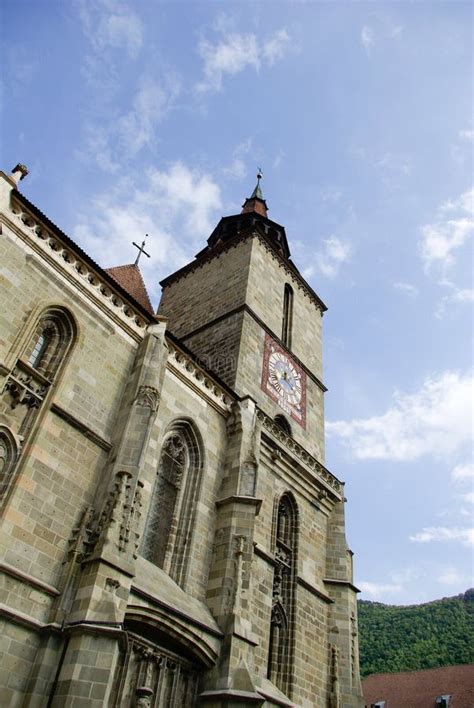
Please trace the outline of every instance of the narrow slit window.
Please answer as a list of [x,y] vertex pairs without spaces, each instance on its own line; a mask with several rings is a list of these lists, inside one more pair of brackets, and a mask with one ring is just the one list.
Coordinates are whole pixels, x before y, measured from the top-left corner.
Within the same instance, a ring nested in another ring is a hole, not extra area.
[[284,292],[283,315],[282,338],[283,343],[286,347],[291,348],[292,340],[293,301],[293,290],[289,284],[285,284]]

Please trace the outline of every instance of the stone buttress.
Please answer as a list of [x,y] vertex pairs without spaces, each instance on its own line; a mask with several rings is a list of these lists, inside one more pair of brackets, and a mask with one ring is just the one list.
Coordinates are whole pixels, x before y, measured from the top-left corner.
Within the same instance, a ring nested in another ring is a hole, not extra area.
[[255,519],[259,512],[261,501],[255,495],[260,445],[260,426],[254,401],[249,397],[235,403],[227,427],[227,445],[222,484],[216,504],[218,510],[208,590],[208,604],[224,635],[218,665],[206,676],[205,689],[200,695],[201,702],[212,707],[233,705],[237,702],[248,704],[262,704],[264,699],[257,693],[253,674],[254,664],[253,650],[258,642],[252,631],[252,611],[249,600],[249,593],[254,542]]
[[65,568],[64,589],[55,611],[57,620],[62,622],[65,636],[63,654],[57,674],[52,706],[83,705],[80,697],[89,696],[88,705],[106,705],[113,685],[111,680],[118,662],[121,642],[126,640],[122,627],[135,566],[143,521],[141,517],[142,500],[140,474],[145,465],[156,466],[156,446],[149,443],[157,437],[155,422],[167,358],[167,347],[165,341],[165,321],[149,326],[136,356],[117,419],[117,445],[112,450],[110,462],[105,474],[109,481],[107,489],[103,491],[101,509],[85,509],[82,523],[73,542],[73,549]]

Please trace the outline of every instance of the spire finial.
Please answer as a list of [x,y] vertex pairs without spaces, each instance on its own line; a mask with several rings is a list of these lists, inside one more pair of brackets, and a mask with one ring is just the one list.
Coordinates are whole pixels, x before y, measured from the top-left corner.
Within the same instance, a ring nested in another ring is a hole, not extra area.
[[260,182],[263,176],[262,171],[260,167],[257,167],[257,183],[253,192],[250,198],[251,199],[257,198],[263,200],[263,196],[260,185]]
[[147,253],[144,248],[147,237],[148,239],[148,235],[147,233],[140,247],[136,242],[132,242],[133,244],[138,250],[139,251],[135,261],[135,265],[138,266],[139,261],[142,254],[143,252],[148,258],[151,255]]

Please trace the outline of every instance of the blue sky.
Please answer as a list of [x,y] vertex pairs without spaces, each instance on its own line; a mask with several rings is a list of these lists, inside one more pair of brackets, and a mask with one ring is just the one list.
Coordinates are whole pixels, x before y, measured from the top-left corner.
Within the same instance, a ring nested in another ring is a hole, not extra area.
[[404,605],[462,592],[472,584],[473,507],[472,408],[473,327],[472,188],[474,135],[472,4],[452,2],[207,2],[4,0],[2,7],[2,168],[8,171],[20,160],[31,170],[21,190],[104,267],[130,262],[136,257],[131,242],[149,233],[150,259],[143,263],[147,284],[156,304],[161,278],[192,258],[222,215],[236,213],[254,186],[257,165],[262,166],[269,216],[286,227],[294,260],[330,309],[325,316],[325,366],[328,468],[346,481],[348,541],[355,552],[355,578],[364,598]]

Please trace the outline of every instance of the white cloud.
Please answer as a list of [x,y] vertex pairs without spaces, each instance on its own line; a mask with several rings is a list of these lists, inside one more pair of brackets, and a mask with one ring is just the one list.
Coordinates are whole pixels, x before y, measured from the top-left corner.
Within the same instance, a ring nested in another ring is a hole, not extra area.
[[349,244],[334,236],[332,236],[323,241],[324,245],[324,250],[320,255],[321,261],[320,259],[319,267],[322,273],[328,277],[332,278],[337,274],[341,265],[349,260],[351,252],[351,248]]
[[131,110],[119,119],[116,128],[121,147],[125,147],[129,154],[135,155],[144,147],[149,145],[154,136],[154,130],[156,125],[167,113],[173,105],[174,101],[179,94],[180,88],[178,80],[169,74],[166,82],[161,84],[151,79],[144,80],[134,97]]
[[364,25],[361,31],[360,38],[361,43],[365,50],[368,56],[370,56],[371,50],[374,45],[375,41],[375,34],[372,28],[366,25]]
[[375,162],[376,167],[386,170],[397,172],[407,175],[411,173],[413,165],[412,159],[410,156],[403,154],[397,154],[389,152],[386,152],[382,157],[377,159]]
[[459,573],[454,567],[447,567],[441,574],[438,578],[438,582],[450,586],[455,585],[459,585],[464,582],[464,576]]
[[233,152],[233,158],[231,163],[223,168],[222,171],[224,175],[233,179],[243,179],[247,174],[247,166],[244,158],[248,155],[252,148],[252,138],[248,138],[238,145],[237,145]]
[[339,202],[342,196],[342,191],[336,187],[329,186],[321,190],[320,194],[320,198],[323,203],[327,203],[334,204]]
[[393,283],[393,287],[407,294],[412,297],[416,297],[419,293],[418,288],[412,284],[402,281],[398,281]]
[[157,126],[172,108],[180,90],[179,80],[169,72],[162,83],[150,78],[143,78],[132,100],[130,110],[121,115],[115,116],[105,124],[103,120],[99,125],[95,120],[91,120],[85,124],[86,144],[82,157],[95,160],[101,169],[108,172],[116,172],[122,167],[124,162],[133,158],[143,149],[152,145],[156,138],[156,130]]
[[452,288],[452,292],[448,295],[444,296],[439,303],[435,311],[436,317],[440,318],[443,317],[449,305],[464,304],[474,302],[474,289],[470,288],[459,288],[453,283],[443,280],[440,284],[446,285]]
[[347,421],[327,422],[326,429],[328,434],[340,438],[356,458],[369,459],[414,460],[427,455],[441,456],[451,454],[461,449],[472,440],[472,408],[474,379],[471,373],[463,375],[457,372],[446,371],[437,376],[426,379],[420,390],[410,394],[395,392],[393,396],[393,404],[385,413],[370,418]]
[[141,261],[141,266],[152,294],[158,294],[158,279],[187,262],[209,234],[222,205],[219,187],[209,175],[191,168],[177,161],[166,170],[150,169],[146,172],[123,178],[113,191],[99,196],[74,230],[74,236],[80,245],[105,267],[133,262],[135,256],[132,241],[140,242],[145,234],[149,234],[147,245],[152,257]]
[[456,302],[460,303],[465,302],[474,302],[474,289],[466,288],[462,288],[458,289],[456,288],[455,292],[451,295],[446,297],[445,300],[448,302]]
[[471,142],[474,141],[474,130],[470,129],[468,130],[460,130],[459,135],[460,139],[466,140]]
[[452,471],[452,477],[454,481],[474,480],[474,462],[468,462],[466,463],[457,465]]
[[402,586],[398,584],[382,583],[377,583],[366,581],[361,581],[363,582],[358,582],[358,586],[361,591],[366,594],[374,598],[381,599],[386,594],[397,594],[401,592]]
[[474,528],[442,527],[427,527],[422,529],[422,531],[410,536],[409,539],[414,542],[424,543],[428,543],[440,541],[456,541],[468,546],[474,545]]
[[460,195],[457,199],[451,200],[441,205],[438,210],[434,222],[421,227],[421,240],[420,247],[422,259],[427,270],[433,265],[437,265],[444,270],[455,262],[455,252],[463,246],[474,231],[473,203],[474,195],[474,190],[470,189]]
[[275,170],[279,169],[286,155],[284,151],[280,148],[276,154],[273,160],[272,165]]
[[329,278],[334,278],[338,273],[342,264],[349,260],[351,255],[351,247],[349,243],[333,235],[323,240],[323,249],[318,252],[313,256],[312,263],[303,270],[303,274],[305,278],[311,277],[314,273],[318,272]]
[[289,42],[289,36],[285,29],[281,29],[263,43],[252,33],[245,34],[233,33],[228,34],[215,44],[203,39],[199,45],[199,53],[204,63],[204,80],[196,84],[196,90],[201,93],[221,89],[224,76],[237,74],[249,67],[258,71],[263,63],[270,66],[283,57]]
[[287,31],[285,29],[281,29],[274,34],[268,41],[264,43],[262,53],[270,66],[272,66],[275,62],[283,57],[287,48],[290,38]]
[[370,148],[360,146],[351,148],[351,153],[353,157],[366,163],[377,170],[386,184],[390,186],[396,183],[394,182],[411,174],[413,167],[413,159],[411,155],[406,153],[396,153],[388,151],[381,154],[377,154]]
[[460,495],[460,496],[463,501],[467,503],[474,503],[474,492],[467,492]]
[[92,2],[88,0],[79,0],[78,4],[79,16],[83,29],[97,55],[109,48],[126,52],[130,58],[136,57],[143,44],[143,25],[137,13],[125,3],[117,0],[101,0]]

